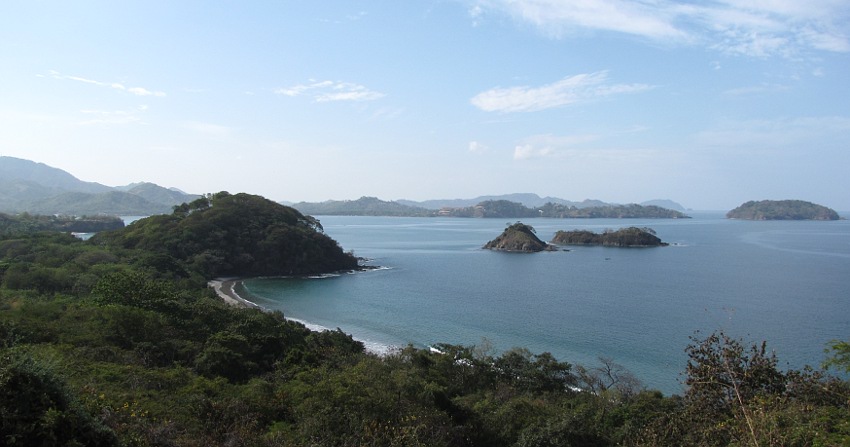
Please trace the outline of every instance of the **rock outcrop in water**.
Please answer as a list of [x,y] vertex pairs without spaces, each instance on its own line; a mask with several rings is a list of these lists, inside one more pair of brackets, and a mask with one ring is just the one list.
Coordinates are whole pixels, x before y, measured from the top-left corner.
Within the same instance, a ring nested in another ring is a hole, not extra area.
[[550,243],[560,245],[598,245],[614,247],[643,247],[664,246],[668,245],[655,235],[654,229],[646,228],[629,227],[614,231],[606,231],[600,234],[585,230],[565,231],[558,231]]
[[541,240],[536,236],[534,228],[520,222],[516,222],[505,229],[502,234],[495,239],[485,244],[483,248],[497,251],[518,252],[528,253],[544,251],[553,251],[557,248]]

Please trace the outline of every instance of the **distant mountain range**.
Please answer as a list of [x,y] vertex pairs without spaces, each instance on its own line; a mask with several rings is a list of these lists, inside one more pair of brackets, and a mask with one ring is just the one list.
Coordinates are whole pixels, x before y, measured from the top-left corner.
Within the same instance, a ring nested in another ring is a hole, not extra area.
[[[26,213],[44,215],[148,215],[170,213],[175,205],[191,202],[201,196],[145,182],[112,187],[93,182],[82,181],[66,171],[33,161],[0,155],[0,213]],[[541,208],[548,203],[581,209],[618,206],[597,200],[571,201],[554,197],[542,197],[532,193],[481,196],[469,199],[454,199],[430,200],[419,202],[409,200],[385,201],[372,197],[363,197],[357,200],[329,201],[316,203],[304,202],[297,203],[281,202],[309,215],[430,216],[448,208],[457,209],[475,207],[485,202],[513,202],[529,208]],[[639,204],[643,206],[655,206],[676,211],[685,211],[684,206],[669,200],[653,200]]]
[[[548,203],[563,205],[570,207],[583,208],[611,206],[619,204],[605,202],[598,200],[586,199],[580,202],[572,201],[555,197],[542,197],[533,193],[515,193],[513,194],[480,196],[475,198],[467,199],[452,199],[430,200],[418,202],[404,199],[395,201],[401,204],[433,210],[438,210],[444,208],[460,208],[472,206],[488,201],[498,201],[502,200],[519,203],[529,208],[541,207]],[[657,199],[639,203],[638,205],[647,206],[654,206],[682,212],[687,211],[681,204],[667,199]]]
[[361,197],[360,199],[339,201],[333,200],[318,203],[304,202],[295,203],[288,205],[307,215],[349,215],[372,216],[396,216],[421,217],[433,215],[434,211],[423,207],[407,205],[400,202],[385,201],[372,197]]
[[81,181],[66,171],[33,161],[0,155],[0,212],[11,213],[27,212],[31,214],[50,215],[54,214],[75,215],[146,215],[170,213],[173,206],[192,201],[201,196],[166,188],[150,183],[136,183],[119,187],[111,187],[97,183]]
[[438,200],[422,202],[404,201],[385,201],[372,197],[362,197],[356,200],[328,201],[315,203],[303,202],[289,204],[304,214],[316,216],[331,215],[362,216],[427,216],[519,218],[534,217],[582,218],[593,217],[626,218],[642,217],[651,218],[681,218],[688,217],[672,207],[684,209],[680,204],[667,200],[658,200],[637,204],[621,205],[592,200],[573,202],[550,197],[542,198],[534,194],[512,194],[501,196],[485,196],[474,199]]

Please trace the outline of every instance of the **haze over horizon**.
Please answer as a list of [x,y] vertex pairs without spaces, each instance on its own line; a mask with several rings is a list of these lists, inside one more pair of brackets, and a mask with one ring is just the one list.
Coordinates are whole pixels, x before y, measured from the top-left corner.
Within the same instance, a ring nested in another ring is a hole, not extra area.
[[667,198],[698,210],[729,210],[748,200],[802,199],[840,210],[850,210],[850,6],[844,0],[670,1],[445,0],[392,2],[348,1],[210,4],[198,1],[5,2],[0,7],[0,119],[0,155],[29,159],[68,171],[80,179],[115,186],[143,180],[197,194],[216,191],[247,192],[289,202],[356,199],[362,196],[420,201],[527,192],[573,200],[596,199],[617,204]]

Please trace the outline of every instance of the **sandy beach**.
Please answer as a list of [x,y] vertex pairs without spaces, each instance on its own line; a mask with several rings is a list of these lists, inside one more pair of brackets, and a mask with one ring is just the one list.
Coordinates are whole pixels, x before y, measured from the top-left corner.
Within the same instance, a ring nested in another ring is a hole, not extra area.
[[208,287],[213,288],[219,297],[232,306],[261,309],[262,308],[258,305],[241,297],[235,290],[235,286],[242,280],[238,278],[218,278],[208,282]]

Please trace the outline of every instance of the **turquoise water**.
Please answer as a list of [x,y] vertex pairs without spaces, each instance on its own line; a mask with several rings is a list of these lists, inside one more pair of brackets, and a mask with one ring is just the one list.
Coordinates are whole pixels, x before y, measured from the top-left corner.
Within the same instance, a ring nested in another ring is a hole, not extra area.
[[410,343],[422,347],[435,343],[491,344],[497,351],[522,346],[534,352],[551,352],[560,360],[592,366],[603,355],[631,370],[648,387],[679,394],[687,358],[684,351],[694,333],[720,330],[756,343],[766,339],[784,366],[820,365],[826,343],[834,339],[850,339],[850,221],[816,222],[755,222],[726,220],[719,214],[705,213],[683,220],[528,219],[540,238],[548,241],[557,230],[588,229],[595,231],[632,226],[652,227],[670,247],[634,249],[571,246],[570,251],[518,254],[485,251],[479,248],[513,222],[497,219],[350,217],[319,217],[327,233],[344,247],[386,269],[322,278],[249,280],[244,286],[252,301],[318,328],[340,328],[378,351]]

